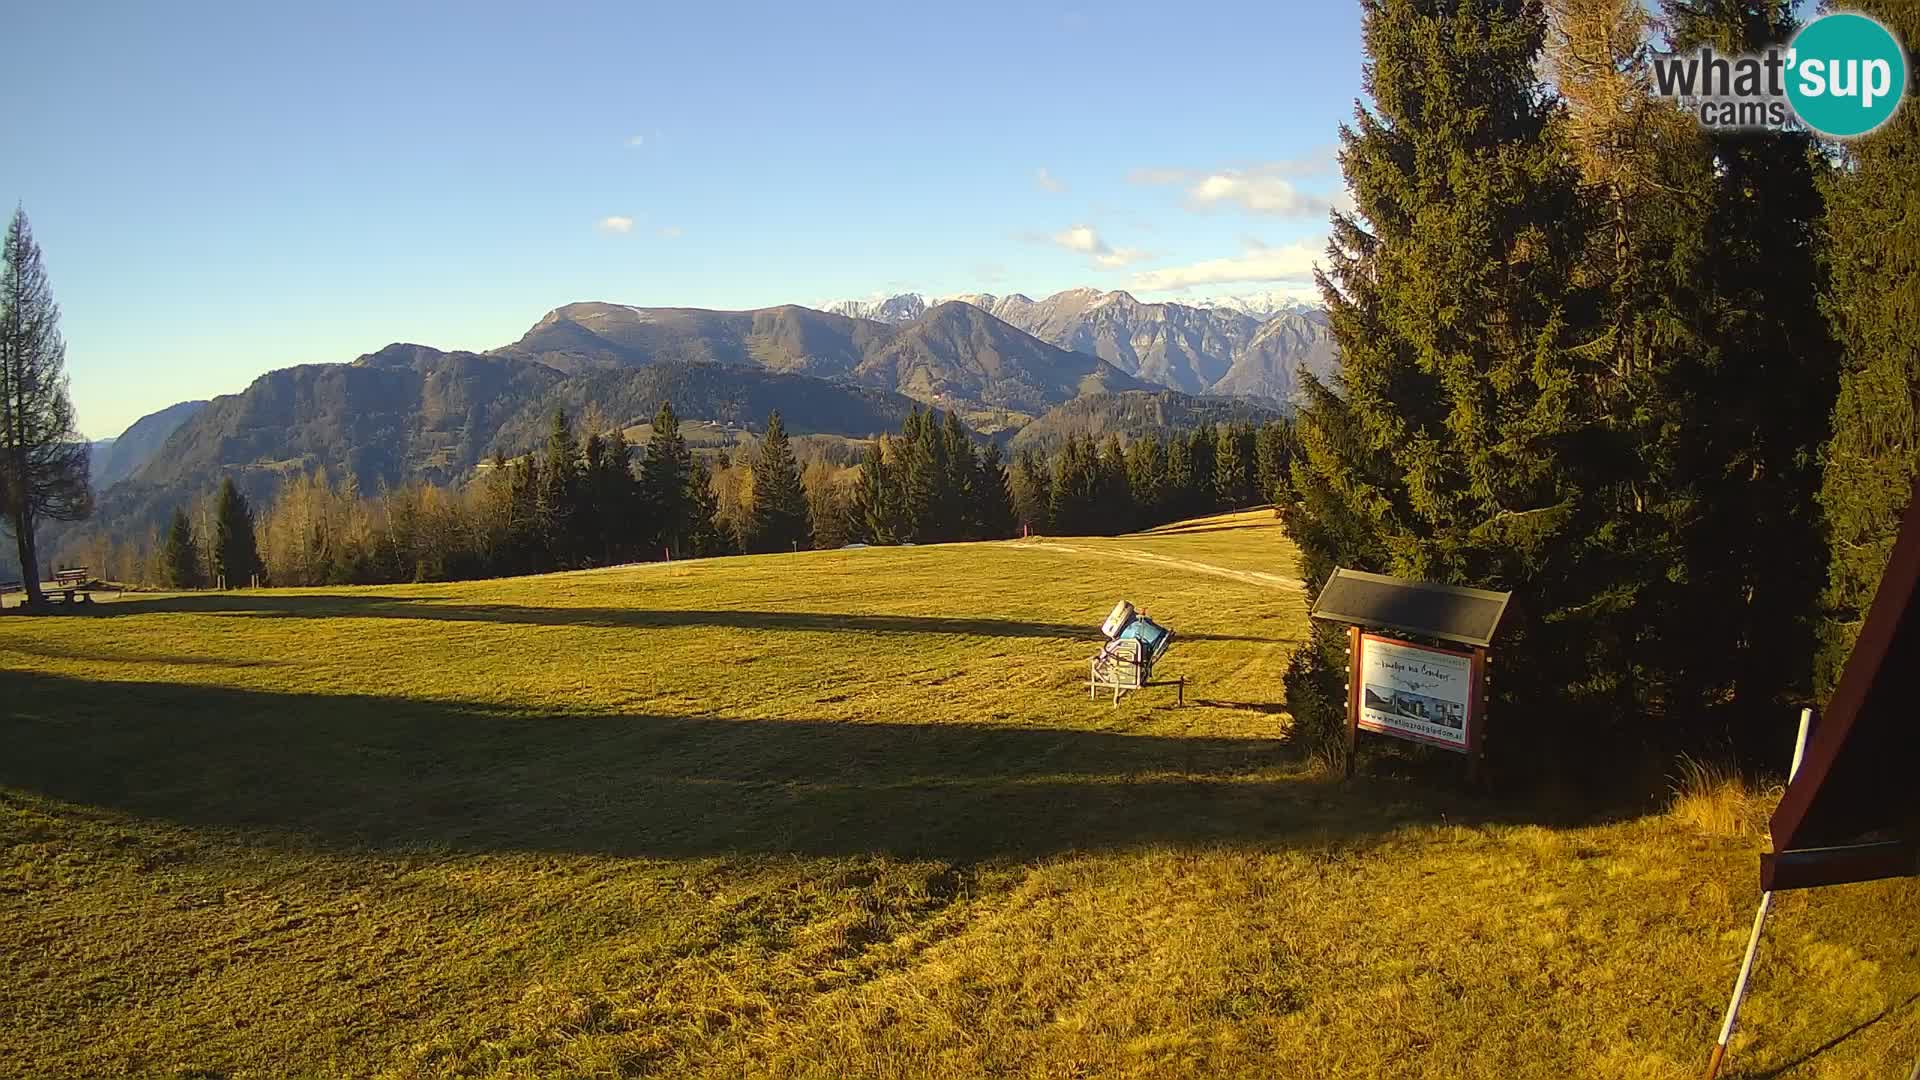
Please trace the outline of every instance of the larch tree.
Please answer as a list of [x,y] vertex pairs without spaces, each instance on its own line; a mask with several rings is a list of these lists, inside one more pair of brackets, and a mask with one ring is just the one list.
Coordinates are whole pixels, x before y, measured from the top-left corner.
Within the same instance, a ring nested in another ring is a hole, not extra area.
[[28,604],[44,601],[36,537],[37,524],[44,520],[70,521],[86,517],[92,510],[89,445],[77,428],[65,371],[65,345],[59,329],[59,316],[40,250],[23,210],[16,209],[6,232],[0,275],[0,495],[8,528],[15,538]]

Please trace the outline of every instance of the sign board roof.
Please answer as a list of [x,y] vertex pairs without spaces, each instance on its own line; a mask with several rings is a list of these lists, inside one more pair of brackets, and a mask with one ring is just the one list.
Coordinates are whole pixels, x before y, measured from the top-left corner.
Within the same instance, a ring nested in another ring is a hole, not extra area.
[[1508,606],[1512,593],[1420,582],[1342,568],[1335,571],[1320,592],[1310,615],[1336,622],[1393,630],[1476,646],[1490,645]]

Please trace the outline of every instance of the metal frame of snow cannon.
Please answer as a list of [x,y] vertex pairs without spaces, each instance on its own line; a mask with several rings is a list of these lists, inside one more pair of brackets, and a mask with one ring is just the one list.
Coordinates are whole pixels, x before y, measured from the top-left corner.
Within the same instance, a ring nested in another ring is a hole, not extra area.
[[[1137,612],[1129,602],[1122,601],[1115,607],[1101,628],[1107,642],[1090,660],[1089,699],[1096,699],[1100,688],[1108,688],[1112,694],[1112,704],[1116,706],[1124,693],[1154,685],[1174,685],[1176,689],[1176,705],[1184,705],[1184,675],[1170,682],[1154,683],[1152,679],[1154,665],[1167,651],[1175,635],[1173,631],[1151,620],[1145,612]],[[1151,647],[1140,637],[1122,636],[1139,622],[1160,631],[1158,639]]]

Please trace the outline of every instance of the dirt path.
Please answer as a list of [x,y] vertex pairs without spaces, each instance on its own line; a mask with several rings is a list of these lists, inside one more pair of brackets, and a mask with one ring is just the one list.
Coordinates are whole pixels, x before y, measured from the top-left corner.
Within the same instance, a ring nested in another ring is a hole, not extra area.
[[1016,550],[1039,551],[1057,551],[1090,556],[1120,559],[1147,565],[1236,580],[1244,583],[1296,592],[1304,592],[1304,584],[1300,579],[1267,573],[1234,569],[1116,545],[1090,546],[1059,542],[1049,539],[1041,539],[1034,543],[1012,545]]

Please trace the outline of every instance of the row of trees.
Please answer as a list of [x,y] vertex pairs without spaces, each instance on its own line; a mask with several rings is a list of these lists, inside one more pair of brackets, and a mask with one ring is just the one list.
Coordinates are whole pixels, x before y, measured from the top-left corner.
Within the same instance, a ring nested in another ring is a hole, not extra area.
[[[1835,525],[1828,656],[1839,655],[1879,572],[1913,469],[1913,236],[1892,224],[1910,211],[1913,111],[1840,161],[1803,130],[1718,131],[1649,94],[1648,62],[1657,33],[1673,48],[1739,55],[1793,36],[1792,6],[1780,0],[1663,0],[1658,21],[1635,0],[1516,0],[1456,5],[1383,0],[1367,5],[1364,29],[1373,104],[1341,131],[1341,159],[1355,210],[1336,213],[1322,289],[1343,363],[1332,386],[1310,379],[1281,511],[1315,584],[1337,565],[1518,592],[1524,602],[1503,635],[1494,706],[1502,720],[1489,751],[1537,765],[1556,747],[1630,746],[1677,737],[1728,736],[1777,756],[1776,733],[1814,683],[1813,645],[1829,563],[1821,506]],[[1289,700],[1300,722],[1329,736],[1339,730],[1345,698],[1343,644],[1326,632],[1289,672]],[[1841,369],[1831,327],[1839,327],[1853,370],[1833,446],[1823,454]],[[1887,245],[1903,251],[1904,278],[1885,279]]]
[[1282,482],[1293,450],[1291,424],[1276,421],[1259,426],[1240,422],[1218,427],[1208,421],[1187,432],[1175,432],[1165,439],[1151,431],[1125,445],[1112,435],[1100,446],[1086,434],[1069,438],[1050,464],[1030,451],[1017,456],[1012,487],[1018,517],[1036,531],[1070,535],[1110,535],[1221,511],[1272,501]]
[[246,585],[255,578],[288,586],[481,578],[656,559],[839,547],[851,542],[890,544],[1009,538],[1025,531],[1064,534],[1109,534],[1265,500],[1284,474],[1290,443],[1286,424],[1213,426],[1097,447],[1088,435],[1069,440],[1050,460],[1028,450],[1009,471],[996,444],[980,444],[955,415],[915,410],[896,434],[873,439],[856,467],[838,466],[829,447],[803,465],[776,412],[758,443],[708,464],[691,453],[670,404],[662,404],[645,447],[636,453],[619,431],[578,437],[567,415],[556,414],[543,448],[515,459],[495,458],[473,482],[456,489],[409,483],[370,497],[320,474],[293,477],[257,517],[230,478],[212,496],[176,511],[170,527],[139,552],[99,552],[99,562],[128,578],[181,588]]

